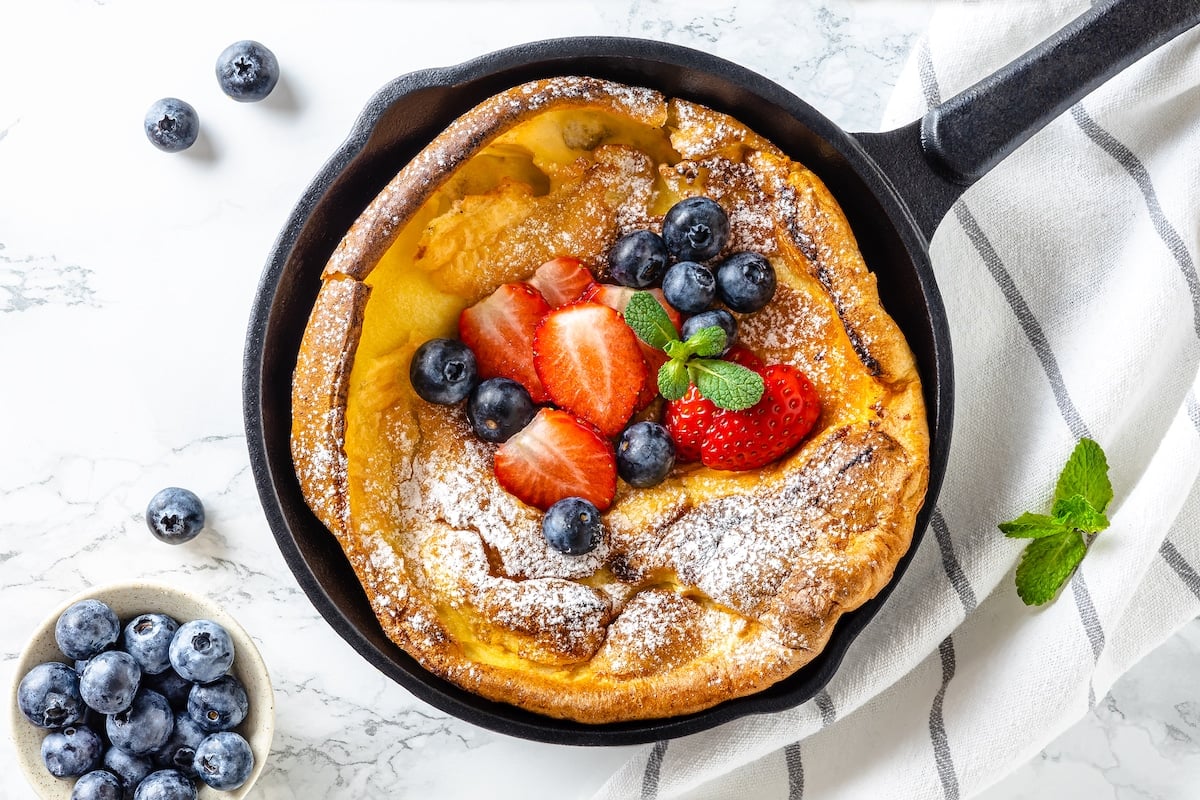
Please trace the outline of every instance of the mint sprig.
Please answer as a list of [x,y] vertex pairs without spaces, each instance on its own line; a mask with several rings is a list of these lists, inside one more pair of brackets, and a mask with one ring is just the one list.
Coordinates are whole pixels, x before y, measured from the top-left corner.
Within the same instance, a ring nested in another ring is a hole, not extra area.
[[659,370],[657,377],[659,391],[667,400],[677,400],[685,394],[689,385],[695,384],[699,392],[718,406],[730,410],[739,410],[751,407],[761,399],[765,387],[761,376],[752,370],[733,362],[712,358],[725,350],[726,332],[718,326],[702,328],[683,341],[666,312],[655,296],[649,292],[639,291],[631,296],[624,314],[625,321],[641,339],[651,346],[664,351],[670,357]]
[[1085,438],[1079,441],[1065,465],[1056,485],[1053,504],[1050,515],[1027,512],[1011,521],[999,524],[999,529],[1009,538],[1026,538],[1032,540],[1023,553],[1016,571],[1015,580],[1018,594],[1027,605],[1041,605],[1053,599],[1087,554],[1088,537],[1108,528],[1109,522],[1104,512],[1113,496],[1106,457],[1096,441]]

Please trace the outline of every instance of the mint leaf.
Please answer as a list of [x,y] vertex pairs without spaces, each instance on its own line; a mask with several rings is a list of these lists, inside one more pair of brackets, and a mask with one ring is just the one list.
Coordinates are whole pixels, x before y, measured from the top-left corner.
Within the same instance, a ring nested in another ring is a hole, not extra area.
[[1071,495],[1073,496],[1056,501],[1052,510],[1052,516],[1065,524],[1088,533],[1095,533],[1106,529],[1109,524],[1107,517],[1098,511],[1081,495]]
[[657,383],[660,394],[668,400],[678,400],[685,394],[690,384],[690,377],[686,366],[683,361],[673,359],[666,362],[660,367],[657,377]]
[[1016,584],[1018,595],[1028,605],[1041,605],[1053,599],[1079,564],[1086,553],[1086,546],[1080,533],[1072,531],[1033,540],[1025,549],[1016,570]]
[[1055,492],[1055,502],[1070,498],[1075,495],[1080,495],[1098,512],[1103,513],[1113,496],[1113,491],[1108,475],[1108,465],[1104,452],[1096,442],[1088,438],[1082,438],[1078,443],[1065,465],[1057,484]]
[[1039,538],[1069,532],[1074,528],[1060,519],[1051,516],[1026,512],[1013,521],[998,524],[999,529],[1011,538]]
[[667,342],[663,349],[672,358],[684,363],[693,354],[691,349],[684,342],[677,340],[673,340]]
[[662,305],[650,292],[638,291],[631,296],[624,313],[625,321],[641,339],[654,348],[663,349],[671,342],[679,340],[679,335]]
[[684,343],[694,354],[703,357],[709,357],[718,355],[725,349],[726,333],[720,326],[710,326],[699,330],[692,334]]
[[1085,437],[1078,442],[1068,459],[1056,484],[1051,515],[1026,513],[1011,522],[1001,523],[999,527],[1008,537],[1033,539],[1022,554],[1015,576],[1018,594],[1027,605],[1039,605],[1052,600],[1086,554],[1091,535],[1108,528],[1109,521],[1103,512],[1113,498],[1113,490],[1108,475],[1107,459],[1099,444]]
[[719,407],[731,410],[741,410],[755,405],[761,398],[765,388],[762,377],[758,373],[733,362],[710,359],[697,359],[687,363],[687,369],[700,394],[711,400]]

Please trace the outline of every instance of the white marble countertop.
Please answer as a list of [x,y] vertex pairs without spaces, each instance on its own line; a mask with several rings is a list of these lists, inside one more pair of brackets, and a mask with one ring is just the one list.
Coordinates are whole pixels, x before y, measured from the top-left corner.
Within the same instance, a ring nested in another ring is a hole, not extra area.
[[[320,618],[288,570],[264,520],[250,473],[241,417],[240,376],[245,322],[267,252],[294,202],[376,89],[397,75],[537,38],[602,33],[663,39],[703,49],[763,72],[850,130],[875,130],[893,82],[924,25],[934,0],[823,0],[723,3],[700,0],[367,2],[211,2],[199,6],[128,0],[3,0],[0,8],[0,250],[0,526],[0,683],[7,687],[26,635],[61,599],[91,585],[140,577],[169,581],[218,599],[254,634],[273,675],[277,696],[277,732],[272,756],[253,798],[471,797],[586,798],[633,750],[565,748],[507,738],[458,721],[416,700],[365,662]],[[1200,702],[1191,679],[1200,669],[1200,624],[1192,623],[1127,675],[1093,713],[985,796],[999,798],[1191,797],[1200,772]],[[267,102],[242,105],[223,97],[213,77],[213,60],[227,44],[246,37],[265,42],[279,56],[284,79]],[[141,518],[148,498],[167,484],[190,487],[206,502],[210,528],[189,545],[173,548],[152,541]],[[143,138],[141,118],[153,99],[173,95],[190,101],[201,115],[201,141],[185,155],[160,154]],[[0,748],[0,797],[28,797],[10,745]]]

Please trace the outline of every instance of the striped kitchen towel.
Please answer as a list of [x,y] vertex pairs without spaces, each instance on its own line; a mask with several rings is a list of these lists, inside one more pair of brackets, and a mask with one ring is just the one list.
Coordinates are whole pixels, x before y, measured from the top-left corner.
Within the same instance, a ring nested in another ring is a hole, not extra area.
[[[955,427],[947,477],[929,531],[890,600],[851,648],[838,674],[815,699],[788,712],[743,719],[698,735],[645,746],[600,791],[600,798],[965,798],[976,794],[1028,759],[1088,711],[1130,665],[1200,613],[1200,405],[1197,398],[1200,345],[1200,28],[1137,63],[1079,103],[997,167],[954,206],[932,242],[932,260],[948,310],[957,376]],[[1079,14],[1085,2],[940,4],[899,82],[882,128],[903,124],[1020,54]],[[1115,491],[1110,528],[1096,538],[1081,568],[1052,605],[1028,608],[1016,596],[1012,574],[1025,542],[1002,537],[995,525],[1048,502],[1059,470],[1080,436],[1095,438],[1107,452]]]

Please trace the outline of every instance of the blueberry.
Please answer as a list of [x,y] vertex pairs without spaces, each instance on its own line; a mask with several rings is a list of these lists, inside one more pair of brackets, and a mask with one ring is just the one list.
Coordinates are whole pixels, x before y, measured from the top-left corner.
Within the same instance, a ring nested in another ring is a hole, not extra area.
[[165,697],[150,689],[141,689],[128,709],[108,716],[106,722],[106,731],[113,746],[139,756],[148,756],[166,743],[173,729],[174,715]]
[[194,685],[189,696],[187,712],[189,717],[207,732],[231,730],[242,722],[248,712],[249,704],[247,693],[239,680],[232,675],[228,674],[210,683]]
[[739,252],[728,257],[717,266],[716,277],[718,294],[723,302],[732,310],[744,313],[755,311],[762,308],[773,298],[776,288],[776,276],[774,268],[764,256],[751,252]]
[[87,726],[71,726],[49,734],[43,739],[41,750],[43,761],[48,771],[56,777],[78,776],[91,771],[99,764],[103,749],[103,744],[99,736]]
[[36,726],[44,728],[57,728],[81,722],[86,708],[80,693],[78,672],[66,665],[55,661],[34,666],[20,681],[17,694],[18,706],[27,719]]
[[184,678],[197,683],[203,683],[215,680],[229,669],[234,659],[233,643],[227,631],[217,623],[201,619],[185,623],[177,630],[170,647],[170,657],[173,668]]
[[409,376],[413,389],[419,397],[429,402],[446,405],[455,404],[465,399],[474,387],[477,379],[477,364],[474,354],[467,345],[457,339],[440,338],[427,341],[416,350],[410,363]]
[[694,314],[706,310],[716,298],[716,281],[712,272],[707,266],[691,261],[680,261],[669,268],[663,279],[662,288],[665,299],[675,308],[683,313]]
[[247,780],[254,766],[254,758],[248,742],[239,734],[227,731],[211,734],[202,741],[196,752],[195,767],[199,776],[208,786],[220,790],[236,789]]
[[147,138],[159,149],[168,152],[177,152],[187,149],[196,141],[199,131],[199,119],[196,111],[190,104],[177,98],[163,98],[152,104],[145,115],[144,128]]
[[205,522],[205,510],[200,498],[189,490],[178,487],[167,487],[154,495],[148,504],[145,515],[146,522],[152,534],[160,541],[170,544],[182,544],[195,538],[203,529]]
[[165,769],[151,773],[143,779],[136,790],[132,800],[196,800],[198,794],[194,783],[190,778],[177,770],[171,769]]
[[475,434],[485,441],[496,443],[504,442],[527,425],[534,415],[536,409],[529,393],[522,384],[509,378],[497,377],[482,381],[470,394],[466,408],[467,418]]
[[103,758],[104,768],[110,771],[117,776],[121,783],[124,798],[133,798],[135,790],[140,783],[153,769],[150,759],[145,757],[132,754],[118,747],[110,747],[105,752]]
[[142,614],[133,619],[124,629],[121,645],[137,662],[143,674],[158,674],[170,669],[169,649],[170,643],[178,627],[178,623],[169,616],[161,614]]
[[128,709],[140,686],[140,669],[132,656],[122,651],[115,650],[105,652],[91,659],[80,677],[80,693],[86,705],[103,714],[114,714]]
[[195,777],[194,760],[195,752],[199,745],[209,734],[203,729],[186,713],[176,713],[171,735],[163,746],[154,752],[151,757],[155,767],[175,769],[189,776]]
[[255,41],[243,40],[230,45],[219,56],[216,63],[216,76],[221,89],[228,96],[240,102],[257,102],[267,97],[277,84],[280,74],[279,64],[274,54],[263,45]]
[[674,466],[676,449],[674,442],[664,426],[652,421],[640,421],[626,428],[618,441],[616,451],[617,471],[621,478],[634,487],[643,488],[654,486],[661,482]]
[[542,533],[548,543],[559,552],[570,555],[581,555],[591,552],[600,542],[603,536],[603,526],[598,509],[591,502],[579,497],[568,497],[558,501],[547,510],[542,521]]
[[172,668],[156,675],[144,675],[142,685],[165,696],[173,709],[179,711],[186,711],[188,698],[191,689],[194,684],[181,676]]
[[648,230],[635,230],[619,238],[609,253],[608,258],[609,269],[611,277],[622,285],[637,288],[644,288],[653,285],[662,277],[669,259],[666,246],[661,237]]
[[122,800],[123,793],[120,780],[112,773],[103,769],[92,771],[82,775],[76,782],[70,796],[70,800]]
[[737,341],[737,323],[732,314],[724,309],[715,309],[697,314],[684,321],[681,332],[681,338],[686,341],[695,332],[704,328],[715,326],[721,327],[726,332],[726,339],[725,348],[721,351],[722,356]]
[[87,599],[73,604],[60,615],[55,626],[55,640],[60,650],[69,658],[76,660],[89,659],[115,644],[120,632],[120,622],[111,608],[99,600]]
[[719,204],[707,197],[691,197],[677,203],[665,215],[663,223],[663,239],[670,254],[679,260],[692,260],[701,261],[713,258],[720,252],[728,239],[730,228],[728,217]]

